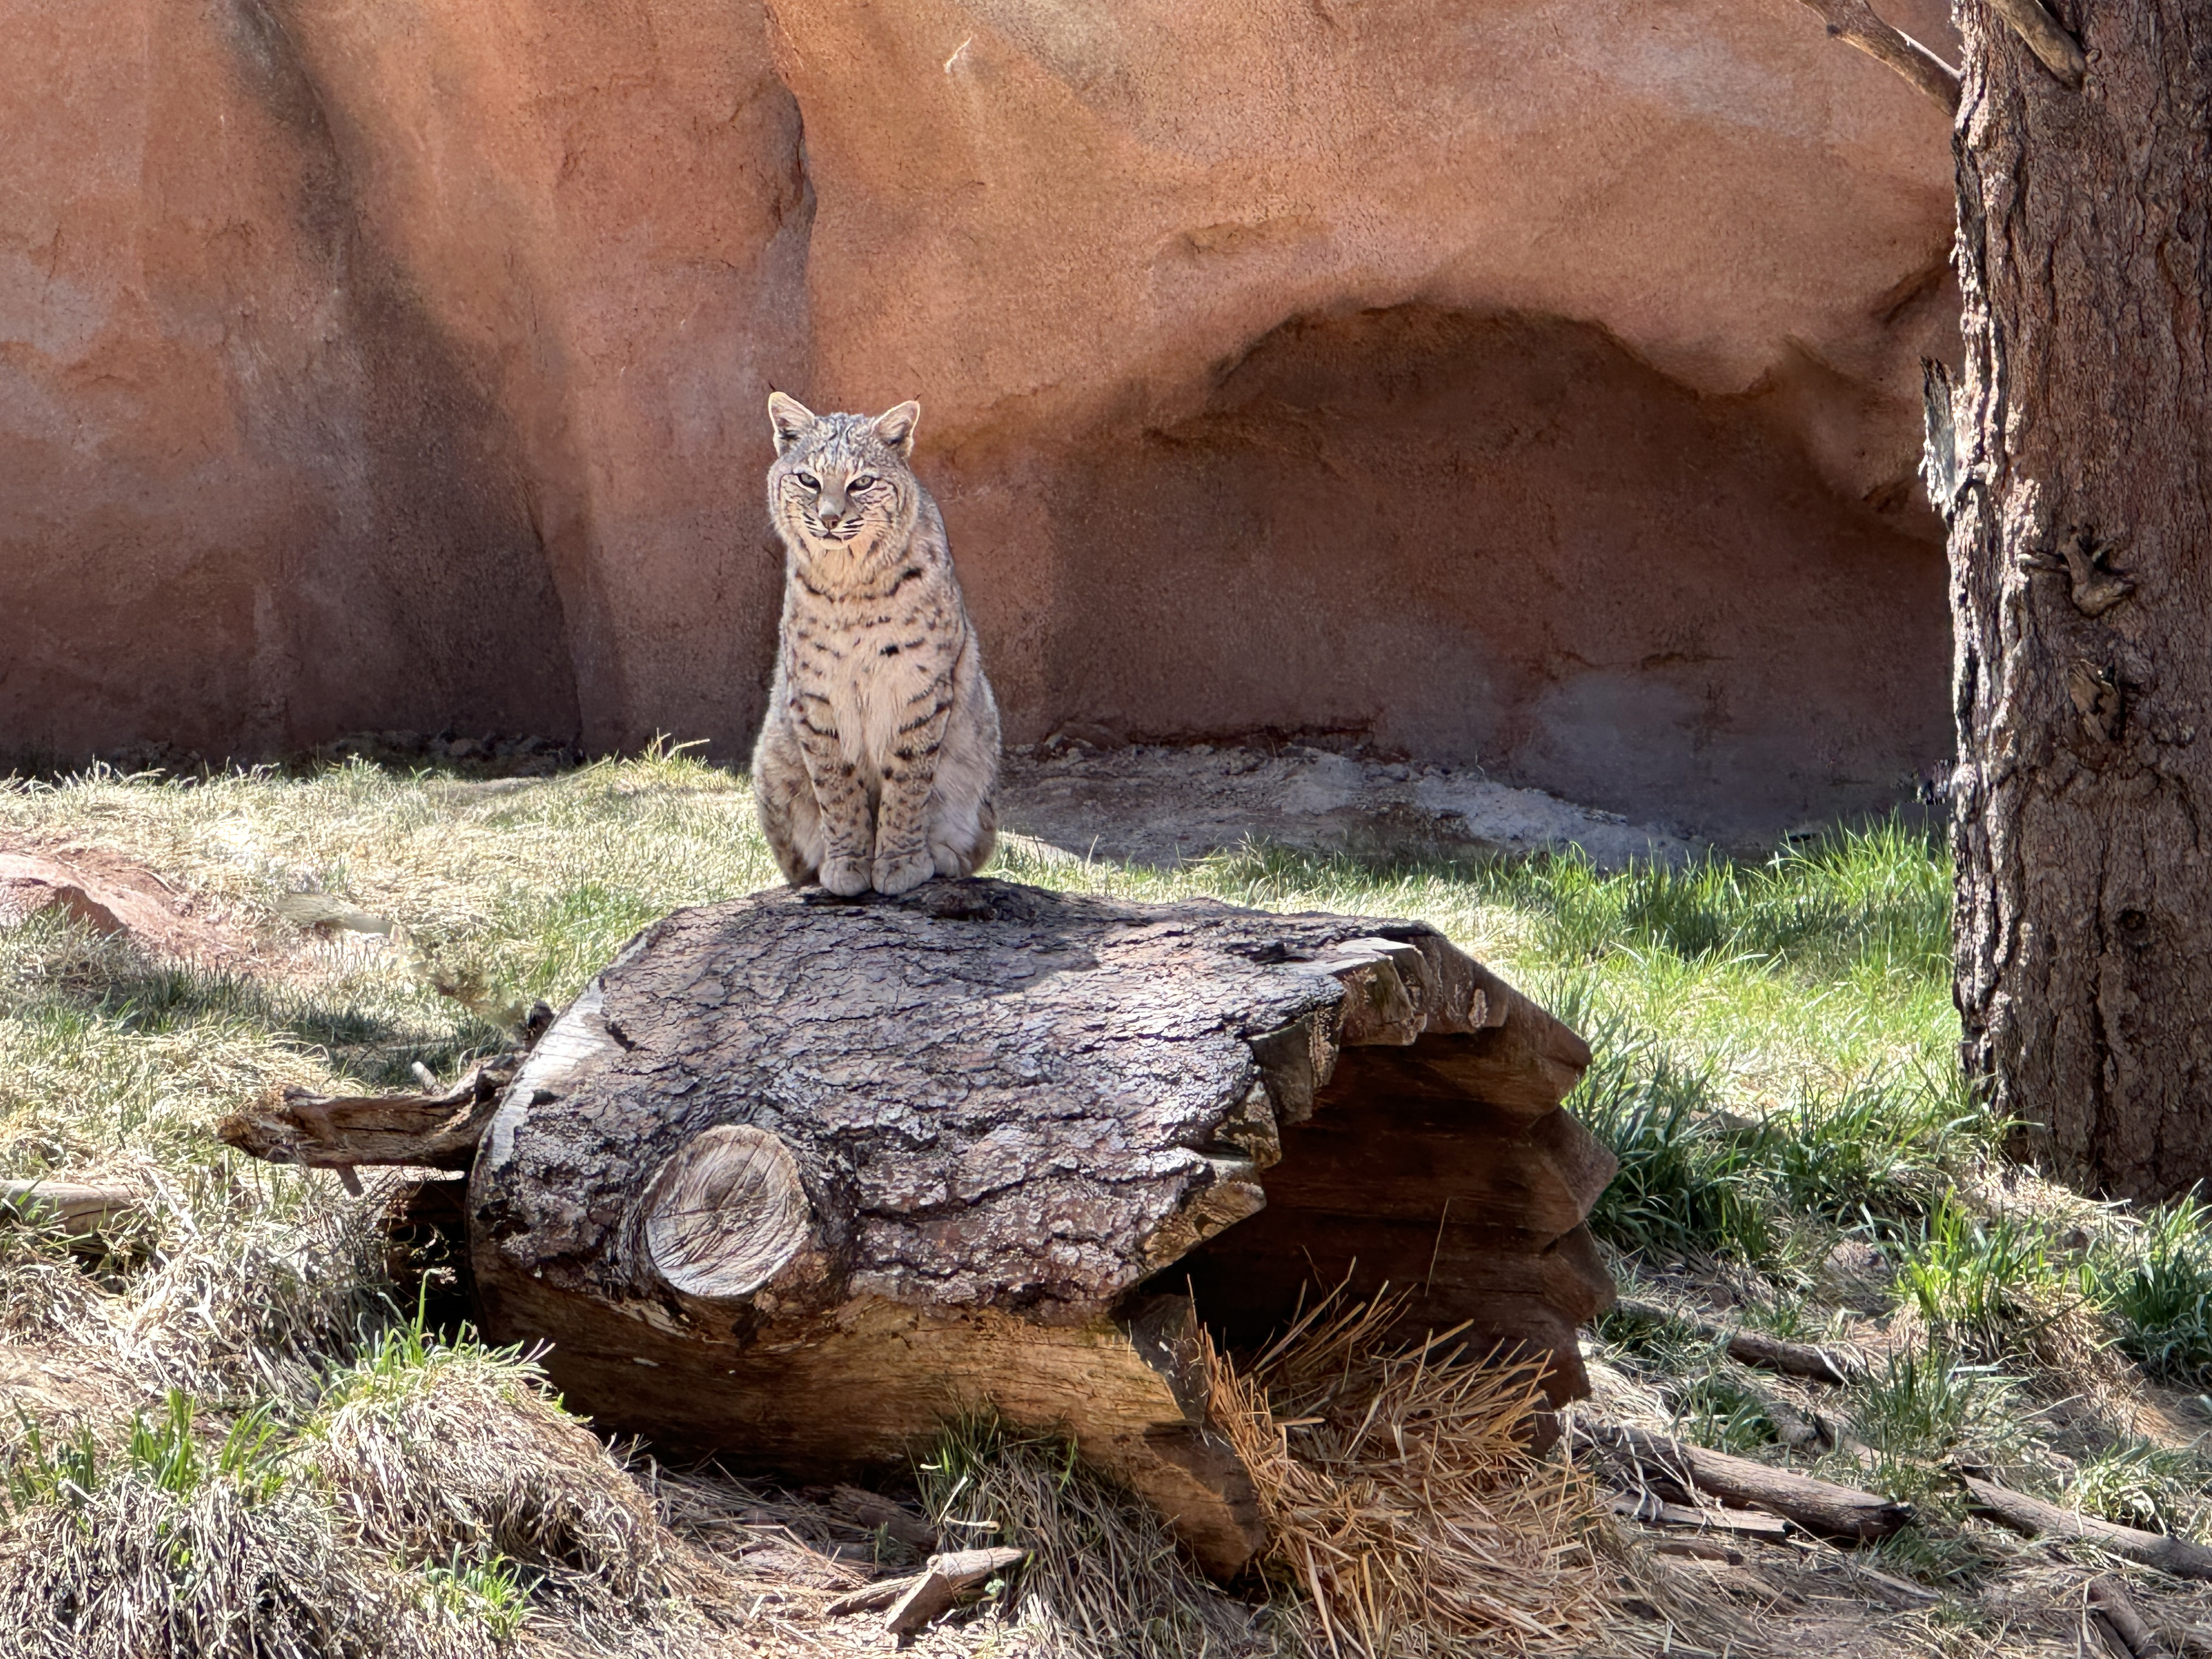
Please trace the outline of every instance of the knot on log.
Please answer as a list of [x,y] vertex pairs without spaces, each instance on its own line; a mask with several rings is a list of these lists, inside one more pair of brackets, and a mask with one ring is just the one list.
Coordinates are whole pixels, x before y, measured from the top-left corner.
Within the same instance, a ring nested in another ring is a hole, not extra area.
[[710,1302],[772,1301],[762,1292],[818,1288],[830,1276],[797,1163],[780,1138],[748,1124],[712,1127],[696,1135],[663,1164],[649,1185],[642,1208],[645,1249],[654,1270],[670,1288],[683,1295]]

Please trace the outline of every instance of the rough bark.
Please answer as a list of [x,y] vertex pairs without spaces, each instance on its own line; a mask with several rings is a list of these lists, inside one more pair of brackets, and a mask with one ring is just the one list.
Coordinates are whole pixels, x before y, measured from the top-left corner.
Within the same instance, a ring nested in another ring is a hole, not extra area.
[[2203,307],[2212,280],[2212,14],[2194,0],[2099,6],[2061,0],[2053,27],[2087,50],[2085,80],[2071,86],[2063,46],[2022,6],[1963,0],[1966,82],[1956,136],[1966,368],[1951,408],[1933,411],[1929,474],[1950,517],[1958,765],[1951,821],[1957,868],[1956,985],[1968,1072],[1987,1081],[1990,1109],[2022,1125],[2022,1146],[2067,1180],[2115,1196],[2160,1198],[2212,1174],[2212,372]]
[[[1261,1538],[1248,1475],[1207,1424],[1197,1327],[1258,1333],[1353,1255],[1424,1289],[1414,1317],[1549,1355],[1555,1399],[1583,1388],[1573,1326],[1612,1296],[1582,1224],[1612,1161],[1559,1106],[1589,1058],[1579,1039],[1422,924],[1261,915],[1211,903],[1146,908],[976,881],[850,905],[780,892],[673,915],[641,935],[551,1028],[508,1088],[471,1176],[471,1258],[487,1326],[500,1340],[550,1340],[549,1370],[574,1405],[667,1446],[813,1477],[897,1462],[951,1411],[986,1401],[1018,1423],[1066,1425],[1085,1452],[1158,1505],[1210,1568],[1235,1571]],[[1235,1256],[1207,1255],[1255,1227],[1253,1218],[1290,1224]]]

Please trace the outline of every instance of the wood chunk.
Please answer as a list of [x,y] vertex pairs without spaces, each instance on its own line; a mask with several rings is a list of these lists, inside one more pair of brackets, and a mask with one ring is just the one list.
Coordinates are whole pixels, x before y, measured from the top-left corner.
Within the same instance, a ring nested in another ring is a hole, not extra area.
[[840,1595],[825,1605],[823,1614],[828,1618],[838,1618],[864,1612],[880,1611],[903,1599],[927,1575],[917,1573],[884,1580]]
[[981,1588],[993,1577],[1026,1559],[1026,1551],[997,1547],[933,1556],[924,1571],[885,1614],[884,1628],[896,1638],[906,1638],[951,1609],[963,1595]]
[[1822,1535],[1871,1542],[1888,1536],[1916,1518],[1911,1505],[1875,1494],[1830,1483],[1632,1428],[1599,1424],[1589,1425],[1588,1433],[1597,1444],[1622,1453],[1692,1492],[1701,1492],[1729,1505],[1764,1509]]
[[2028,1535],[2083,1540],[2126,1559],[2181,1577],[2212,1581],[2212,1549],[2179,1538],[2142,1531],[2075,1512],[1971,1475],[1964,1480],[1972,1506]]

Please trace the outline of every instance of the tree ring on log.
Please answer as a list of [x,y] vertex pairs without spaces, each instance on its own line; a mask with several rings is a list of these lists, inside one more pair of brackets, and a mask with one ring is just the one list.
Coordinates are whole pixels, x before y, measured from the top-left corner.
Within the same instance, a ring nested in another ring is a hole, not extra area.
[[645,1252],[662,1280],[680,1294],[711,1302],[739,1302],[752,1297],[781,1279],[820,1278],[812,1213],[795,1159],[779,1137],[749,1124],[710,1127],[692,1138],[663,1164],[648,1186],[642,1210]]

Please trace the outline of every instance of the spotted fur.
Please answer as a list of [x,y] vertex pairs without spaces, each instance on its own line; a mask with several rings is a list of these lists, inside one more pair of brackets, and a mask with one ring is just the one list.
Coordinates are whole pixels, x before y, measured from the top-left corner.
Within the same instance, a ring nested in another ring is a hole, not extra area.
[[778,453],[767,477],[770,516],[787,549],[787,580],[778,658],[767,718],[753,757],[753,786],[764,830],[787,878],[796,886],[817,880],[833,894],[902,893],[934,877],[965,877],[988,860],[994,845],[1000,726],[936,506],[909,466],[919,404],[908,401],[878,416],[815,413],[778,392],[769,404]]

